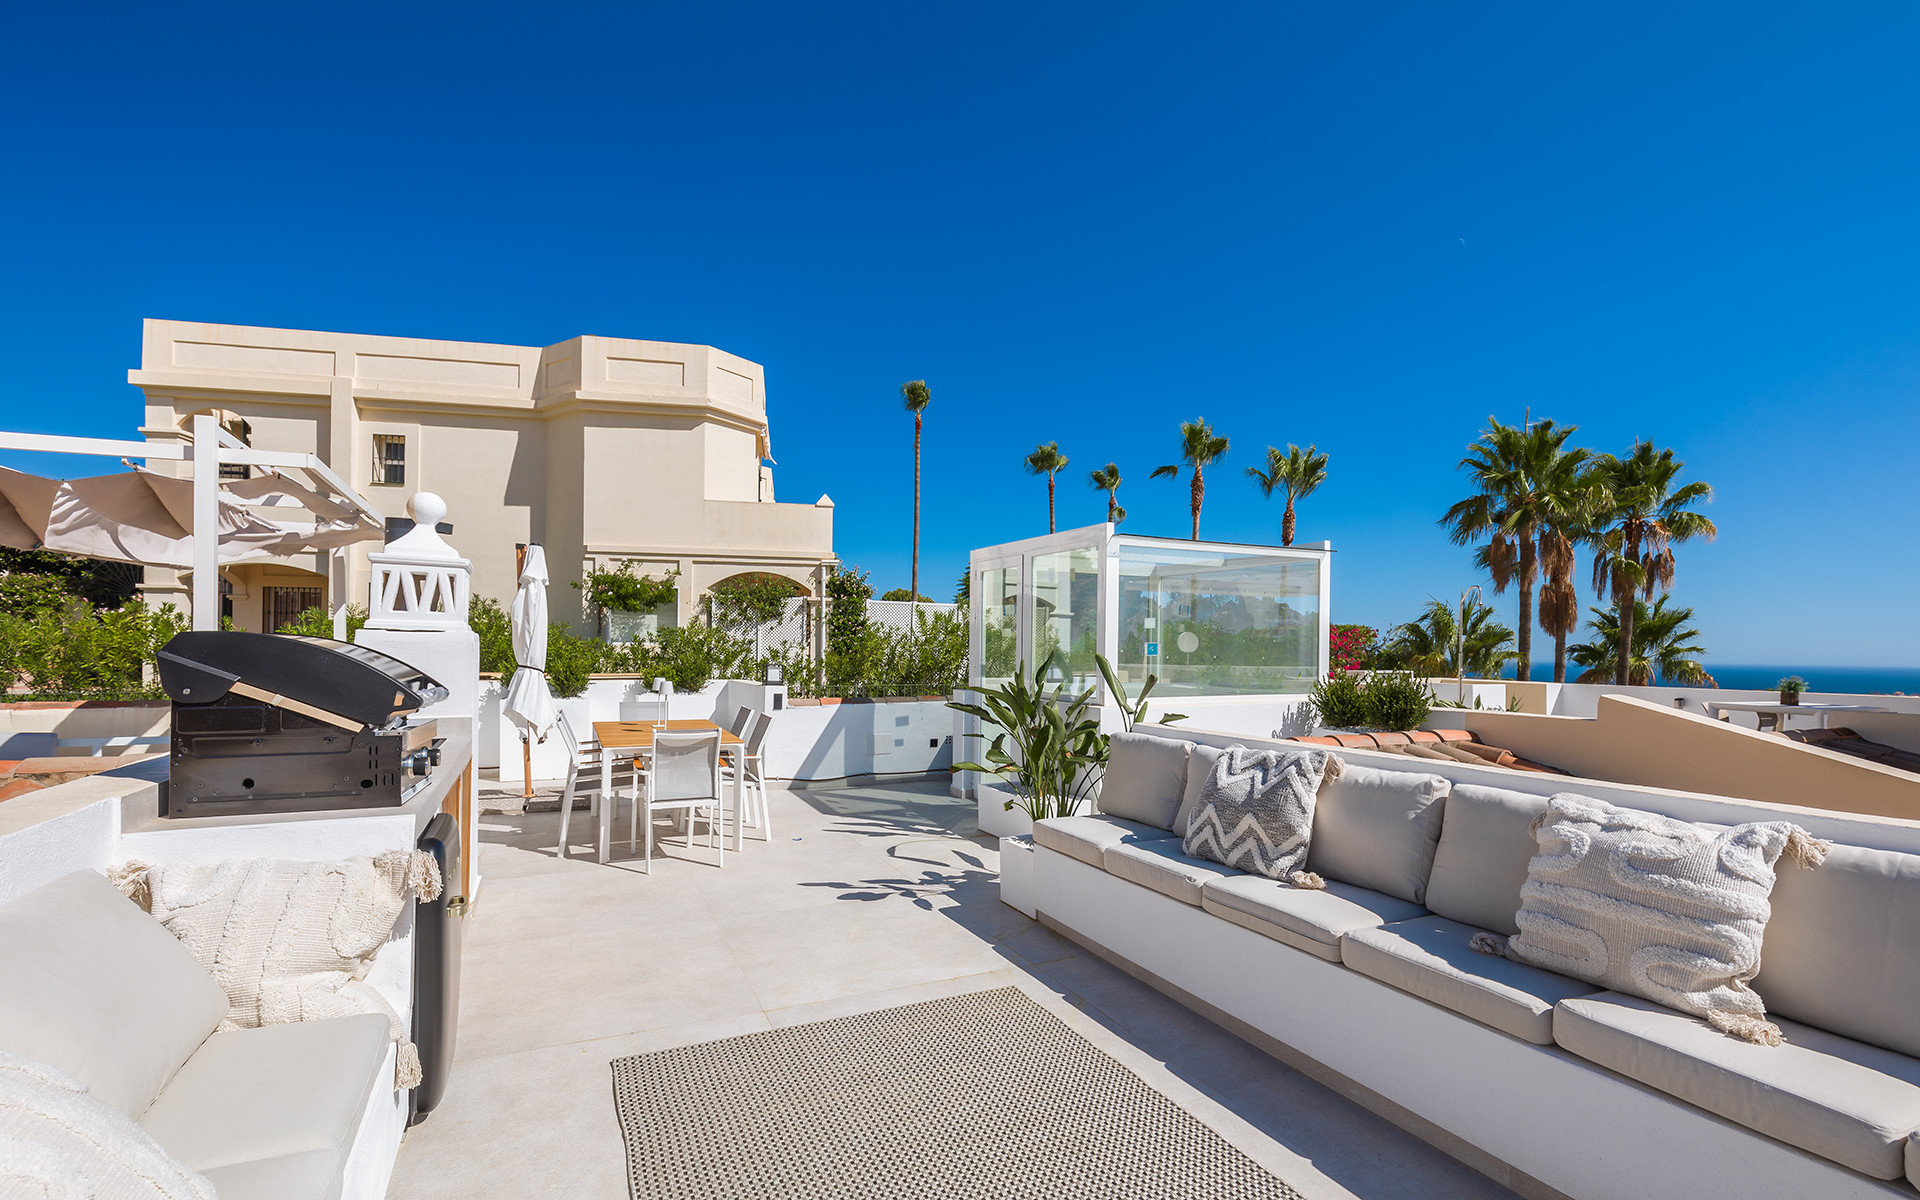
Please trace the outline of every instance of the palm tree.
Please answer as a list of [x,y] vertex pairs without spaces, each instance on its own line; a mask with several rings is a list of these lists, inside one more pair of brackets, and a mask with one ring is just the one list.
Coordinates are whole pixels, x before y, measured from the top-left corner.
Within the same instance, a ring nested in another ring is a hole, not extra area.
[[[1692,627],[1694,609],[1687,607],[1666,608],[1669,597],[1662,594],[1651,606],[1637,596],[1632,599],[1631,648],[1628,682],[1637,686],[1651,686],[1657,681],[1688,686],[1718,687],[1717,682],[1706,672],[1700,660],[1708,651],[1698,643],[1699,631]],[[1577,680],[1582,683],[1604,683],[1615,677],[1619,655],[1620,623],[1617,610],[1595,607],[1589,625],[1595,639],[1570,647],[1574,662],[1588,669]]]
[[1392,638],[1383,652],[1384,660],[1426,677],[1496,677],[1505,663],[1516,657],[1514,631],[1494,621],[1492,607],[1477,600],[1468,600],[1463,657],[1461,630],[1456,608],[1444,600],[1430,599],[1418,618],[1391,630]]
[[1037,475],[1043,474],[1047,477],[1049,521],[1049,533],[1055,532],[1055,475],[1068,465],[1069,459],[1058,451],[1057,442],[1038,445],[1024,460],[1027,473]]
[[1126,510],[1117,503],[1116,491],[1123,481],[1116,463],[1111,462],[1104,467],[1090,472],[1089,483],[1093,488],[1106,491],[1108,498],[1107,522],[1118,525],[1126,519]]
[[[1564,448],[1575,428],[1543,420],[1518,427],[1505,425],[1490,417],[1488,427],[1470,447],[1459,468],[1468,471],[1478,491],[1453,505],[1440,520],[1457,546],[1485,537],[1489,541],[1475,559],[1490,575],[1496,594],[1517,582],[1519,591],[1517,679],[1529,680],[1534,603],[1542,536],[1575,518],[1585,502],[1583,467],[1590,456],[1585,450]],[[1562,548],[1555,538],[1548,554],[1557,555]]]
[[1603,454],[1596,462],[1597,474],[1604,487],[1604,502],[1590,540],[1595,549],[1593,589],[1608,596],[1616,608],[1623,635],[1616,646],[1615,685],[1627,686],[1631,672],[1630,657],[1636,613],[1629,600],[1637,594],[1648,599],[1671,588],[1675,567],[1672,544],[1698,538],[1713,540],[1718,530],[1706,515],[1691,510],[1695,504],[1711,501],[1712,488],[1702,480],[1675,486],[1684,464],[1675,458],[1672,448],[1656,451],[1649,441],[1639,440],[1625,459]]
[[1326,479],[1328,455],[1317,453],[1317,446],[1311,445],[1304,450],[1290,443],[1285,454],[1270,445],[1267,451],[1267,469],[1247,467],[1247,474],[1257,481],[1265,498],[1269,498],[1276,487],[1284,488],[1286,498],[1282,524],[1282,546],[1292,546],[1296,524],[1295,502],[1312,494]]
[[919,595],[917,580],[920,534],[921,486],[921,450],[923,415],[930,402],[930,389],[924,380],[916,380],[902,384],[900,390],[905,410],[914,415],[914,483],[912,561],[910,577],[910,589],[915,596]]
[[[1181,422],[1182,447],[1181,457],[1190,471],[1190,507],[1192,522],[1191,540],[1198,540],[1200,516],[1205,492],[1203,469],[1228,452],[1229,441],[1226,437],[1216,435],[1202,416],[1191,422]],[[1168,464],[1155,469],[1150,478],[1177,478],[1180,468],[1179,464]]]

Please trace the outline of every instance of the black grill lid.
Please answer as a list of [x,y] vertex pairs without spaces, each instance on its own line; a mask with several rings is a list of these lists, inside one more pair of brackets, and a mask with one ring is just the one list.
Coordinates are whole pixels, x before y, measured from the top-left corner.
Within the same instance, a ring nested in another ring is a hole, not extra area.
[[412,665],[356,644],[302,636],[229,631],[191,631],[178,634],[156,655],[162,687],[175,703],[211,704],[237,688],[244,694],[265,700],[285,699],[374,728],[446,697],[448,689]]

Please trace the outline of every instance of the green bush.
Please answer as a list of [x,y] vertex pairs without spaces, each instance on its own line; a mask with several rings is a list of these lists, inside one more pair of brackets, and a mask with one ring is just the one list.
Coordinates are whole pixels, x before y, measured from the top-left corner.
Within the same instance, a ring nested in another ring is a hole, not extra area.
[[1351,728],[1367,723],[1367,708],[1358,672],[1336,670],[1326,677],[1317,681],[1309,692],[1309,699],[1320,725],[1335,728]]
[[577,638],[565,624],[551,623],[548,627],[546,675],[554,694],[561,698],[572,698],[585,694],[592,675],[607,669],[608,647],[596,639]]
[[160,647],[188,626],[186,619],[171,604],[155,609],[138,600],[130,600],[117,609],[95,609],[82,597],[68,596],[61,604],[26,615],[0,612],[0,674],[7,680],[25,682],[32,697],[123,699],[155,696],[158,690],[143,683],[143,671]]
[[1395,672],[1375,672],[1362,689],[1365,701],[1366,724],[1383,730],[1402,731],[1419,728],[1430,716],[1434,698],[1424,681],[1409,673]]
[[778,620],[783,614],[786,601],[804,594],[799,585],[785,577],[762,572],[729,578],[715,585],[708,593],[709,612],[714,623],[723,627],[764,624]]
[[[331,615],[324,607],[313,607],[302,610],[291,623],[274,632],[310,637],[333,639],[333,625]],[[347,623],[347,641],[353,641],[355,634],[367,624],[368,612],[363,605],[349,604],[346,611]]]
[[478,637],[480,645],[480,669],[482,673],[498,673],[504,681],[516,668],[513,649],[510,618],[497,601],[490,598],[472,598],[469,609],[469,624]]
[[608,570],[589,570],[583,579],[574,581],[571,586],[584,592],[588,611],[597,615],[606,611],[647,613],[673,599],[677,591],[678,571],[670,571],[662,580],[639,575],[630,561]]

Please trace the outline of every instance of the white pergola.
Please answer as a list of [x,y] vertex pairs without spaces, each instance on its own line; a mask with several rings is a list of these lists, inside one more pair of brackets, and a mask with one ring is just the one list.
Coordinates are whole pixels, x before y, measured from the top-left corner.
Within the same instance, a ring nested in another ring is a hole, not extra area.
[[[346,637],[346,548],[355,542],[382,539],[386,519],[315,454],[254,450],[223,428],[215,416],[202,413],[192,417],[190,444],[0,432],[0,449],[192,462],[190,513],[183,514],[159,494],[179,485],[174,478],[138,473],[155,491],[152,506],[165,524],[186,529],[190,545],[184,557],[164,547],[177,546],[180,540],[139,525],[117,525],[112,514],[80,512],[83,527],[103,535],[105,550],[88,543],[48,544],[47,521],[22,520],[16,504],[8,515],[17,539],[39,539],[41,548],[150,566],[183,566],[190,570],[193,628],[219,629],[219,569],[221,562],[326,549],[330,555],[331,611],[336,638]],[[268,473],[259,480],[223,481],[219,469],[227,463],[259,468]],[[71,491],[67,483],[10,473],[14,479]],[[70,517],[79,504],[69,495],[63,517]],[[230,544],[222,546],[223,508]],[[312,520],[289,520],[292,513],[310,513]],[[133,547],[143,544],[153,548],[144,556]]]

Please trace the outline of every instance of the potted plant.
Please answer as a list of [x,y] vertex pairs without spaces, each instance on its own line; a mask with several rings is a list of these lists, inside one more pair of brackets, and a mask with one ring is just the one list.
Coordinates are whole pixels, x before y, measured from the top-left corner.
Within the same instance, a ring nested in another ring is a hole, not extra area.
[[1806,680],[1797,676],[1790,676],[1780,680],[1777,686],[1781,705],[1799,705],[1801,693],[1807,690],[1808,685]]
[[[978,692],[981,702],[949,701],[947,706],[996,729],[981,762],[956,762],[954,771],[974,771],[998,781],[1002,808],[1021,811],[1029,822],[1077,814],[1095,795],[1110,752],[1110,738],[1101,731],[1092,688],[1070,696],[1066,679],[1048,689],[1045,682],[1057,655],[1052,653],[1029,676],[1021,662],[1009,682],[991,691]],[[1002,901],[1031,917],[1034,913],[1030,836],[1000,838]],[[1138,700],[1131,700],[1108,661],[1094,656],[1127,730],[1146,717],[1147,699],[1158,678],[1149,674]],[[1178,714],[1161,718],[1161,724],[1182,718]],[[982,784],[983,797],[991,785]]]

